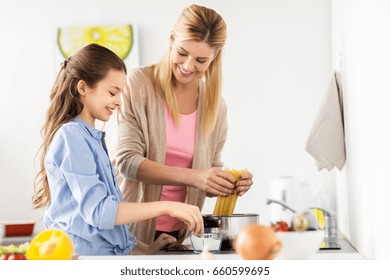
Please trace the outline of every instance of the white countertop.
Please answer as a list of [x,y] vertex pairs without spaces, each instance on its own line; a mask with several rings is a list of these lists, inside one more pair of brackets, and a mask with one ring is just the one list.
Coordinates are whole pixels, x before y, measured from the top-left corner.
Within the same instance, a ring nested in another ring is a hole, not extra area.
[[[140,255],[118,256],[80,256],[78,260],[142,260],[199,260],[201,255],[197,254],[155,254],[153,255]],[[319,251],[307,260],[363,260],[365,259],[361,254],[357,253],[346,253],[324,252]],[[214,254],[215,260],[239,260],[241,259],[239,255],[231,253],[227,254]]]
[[[176,251],[172,252],[166,251],[160,251],[153,255],[140,255],[118,256],[79,256],[78,259],[83,260],[106,260],[110,259],[115,260],[188,260],[198,260],[201,255],[190,252],[185,252]],[[365,260],[366,258],[355,250],[347,240],[342,238],[337,241],[341,248],[340,250],[320,250],[307,260]],[[0,245],[19,244],[30,241],[34,236],[22,237],[3,238],[0,243]],[[221,253],[212,255],[218,260],[241,260],[240,256],[232,252],[222,252]],[[185,240],[184,244],[189,247],[189,240]]]
[[[153,255],[140,255],[118,256],[80,256],[79,259],[82,260],[103,260],[107,259],[118,260],[122,259],[123,260],[199,260],[202,256],[191,251],[160,251]],[[308,260],[365,260],[366,258],[362,255],[357,252],[350,244],[347,240],[342,239],[337,242],[342,248],[338,250],[318,250],[315,254],[311,256]],[[240,256],[233,251],[221,251],[220,253],[211,255],[217,260],[241,260]]]
[[[153,255],[140,255],[118,256],[80,256],[79,259],[82,260],[102,260],[106,259],[139,260],[200,260],[200,254],[193,253],[192,251],[160,251]],[[315,254],[311,256],[308,260],[365,260],[366,258],[355,250],[347,240],[343,239],[339,239],[337,242],[341,247],[341,249],[336,249],[318,250]],[[222,251],[217,254],[213,254],[216,260],[241,260],[240,256],[233,251]],[[184,243],[187,247],[191,248],[186,242],[186,239]]]

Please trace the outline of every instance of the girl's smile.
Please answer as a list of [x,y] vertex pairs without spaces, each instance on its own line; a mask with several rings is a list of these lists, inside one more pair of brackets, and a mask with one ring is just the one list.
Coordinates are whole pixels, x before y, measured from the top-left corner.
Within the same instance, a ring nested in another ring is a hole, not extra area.
[[98,82],[95,87],[91,88],[80,80],[79,91],[81,96],[81,100],[84,105],[83,110],[80,115],[82,119],[93,127],[96,119],[105,122],[107,122],[118,106],[121,106],[121,94],[125,86],[126,75],[123,71],[109,70],[105,78]]
[[107,111],[108,110],[110,115],[112,115],[114,111],[116,108],[114,107],[115,108],[106,107]]

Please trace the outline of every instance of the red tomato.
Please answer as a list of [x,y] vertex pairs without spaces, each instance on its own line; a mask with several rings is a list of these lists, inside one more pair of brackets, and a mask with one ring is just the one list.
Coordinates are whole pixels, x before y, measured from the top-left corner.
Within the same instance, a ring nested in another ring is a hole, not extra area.
[[11,253],[8,259],[9,260],[26,260],[26,258],[24,254],[20,253],[13,253],[12,255]]
[[289,227],[287,223],[288,222],[282,221],[280,221],[278,222],[279,226],[279,231],[290,231]]
[[281,231],[283,232],[290,231],[290,229],[287,223],[288,222],[282,221],[278,221],[277,223],[272,225],[272,228],[276,231]]
[[5,254],[4,254],[0,256],[0,260],[8,260],[8,258],[9,258],[11,254],[7,254],[9,253]]

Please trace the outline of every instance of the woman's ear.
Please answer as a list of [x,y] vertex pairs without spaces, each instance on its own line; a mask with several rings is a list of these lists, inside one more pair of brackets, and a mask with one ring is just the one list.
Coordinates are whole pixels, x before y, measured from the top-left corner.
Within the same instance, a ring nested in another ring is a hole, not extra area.
[[172,48],[172,45],[174,41],[174,37],[172,32],[171,32],[169,40],[169,47]]
[[222,49],[217,49],[214,53],[214,55],[212,59],[213,60],[218,56],[221,50]]
[[85,96],[87,92],[87,85],[84,80],[79,80],[77,84],[77,89],[79,93],[81,96]]

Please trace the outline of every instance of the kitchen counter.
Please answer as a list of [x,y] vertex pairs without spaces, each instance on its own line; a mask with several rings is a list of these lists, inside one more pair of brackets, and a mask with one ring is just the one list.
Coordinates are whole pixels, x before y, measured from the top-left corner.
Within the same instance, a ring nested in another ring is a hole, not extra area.
[[[109,259],[122,260],[200,260],[200,254],[196,254],[191,251],[171,251],[163,250],[165,251],[160,251],[153,255],[140,255],[118,256],[80,256],[79,259],[82,260],[105,260]],[[351,245],[346,239],[341,239],[336,242],[340,245],[341,249],[325,249],[317,250],[319,251],[307,260],[363,260],[366,258],[358,253]],[[213,254],[216,260],[241,260],[240,256],[233,251],[222,251],[217,254]]]
[[[175,254],[165,254],[143,255],[115,256],[80,256],[79,259],[82,260],[109,260],[107,259],[116,260],[199,260],[201,255],[192,253],[188,254],[177,253]],[[320,252],[315,254],[307,260],[364,260],[364,257],[358,253],[344,253],[324,252]],[[228,254],[220,253],[222,254],[214,254],[215,260],[238,260],[242,259],[236,253]]]
[[350,260],[362,260],[367,259],[362,255],[352,246],[348,240],[344,239],[338,239],[336,244],[340,245],[340,249],[321,249],[309,259],[326,260],[335,260],[339,259]]

